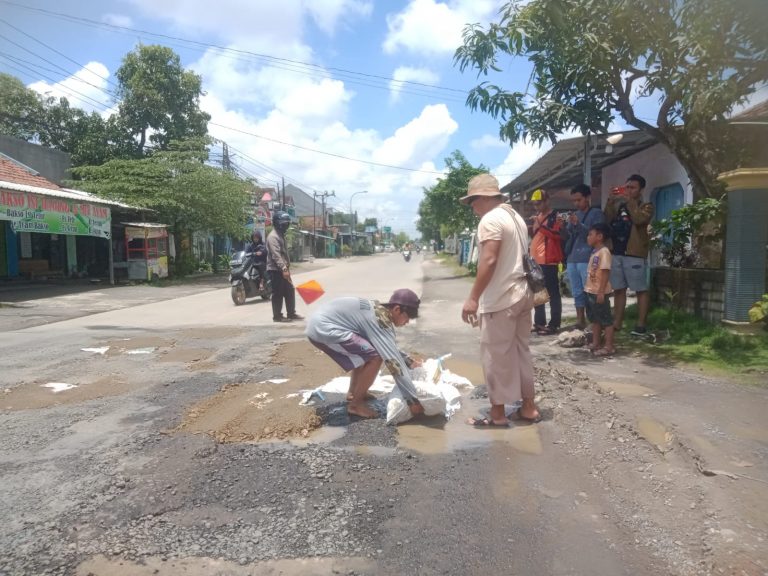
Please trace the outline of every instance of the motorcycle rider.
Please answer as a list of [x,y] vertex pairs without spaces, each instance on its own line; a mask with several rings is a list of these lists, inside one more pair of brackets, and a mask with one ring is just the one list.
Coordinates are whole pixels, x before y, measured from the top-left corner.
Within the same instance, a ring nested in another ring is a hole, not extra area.
[[[291,217],[287,212],[277,211],[273,218],[273,230],[268,234],[266,243],[267,249],[267,270],[270,275],[272,286],[272,305],[274,322],[281,322],[304,319],[296,313],[295,304],[295,292],[290,273],[290,261],[286,244],[285,234],[290,225]],[[285,299],[286,316],[282,316],[282,305]]]
[[267,250],[264,244],[261,232],[257,230],[252,233],[252,240],[248,249],[254,256],[254,262],[253,266],[257,269],[259,276],[260,283],[259,288],[260,291],[264,290],[265,286],[266,274]]

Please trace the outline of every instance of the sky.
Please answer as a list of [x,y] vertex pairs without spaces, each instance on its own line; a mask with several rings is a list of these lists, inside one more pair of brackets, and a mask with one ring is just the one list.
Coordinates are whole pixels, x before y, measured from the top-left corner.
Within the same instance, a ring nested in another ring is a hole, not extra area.
[[[512,147],[498,138],[499,122],[481,112],[471,112],[465,104],[466,92],[479,82],[475,71],[460,72],[452,62],[466,23],[486,24],[495,19],[502,2],[491,0],[161,0],[103,0],[99,3],[74,0],[0,0],[0,70],[18,77],[40,93],[68,97],[71,104],[108,115],[114,108],[115,73],[123,57],[140,43],[169,45],[181,58],[182,65],[202,76],[201,107],[212,116],[209,133],[226,143],[240,171],[269,187],[284,179],[308,192],[334,191],[328,205],[348,213],[351,200],[359,219],[376,217],[380,223],[415,236],[417,209],[425,188],[434,185],[445,169],[444,159],[459,149],[473,165],[484,164],[504,185],[531,165],[547,149],[523,142]],[[500,81],[509,89],[524,89],[531,71],[526,61],[502,59]]]

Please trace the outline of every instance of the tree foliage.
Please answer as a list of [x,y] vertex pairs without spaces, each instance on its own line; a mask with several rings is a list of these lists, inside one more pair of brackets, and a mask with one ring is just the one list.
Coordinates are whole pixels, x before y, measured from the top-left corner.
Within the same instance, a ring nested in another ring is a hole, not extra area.
[[[470,92],[466,103],[501,120],[501,137],[511,142],[527,137],[536,142],[553,141],[566,130],[578,129],[585,133],[605,133],[616,114],[670,148],[687,171],[697,197],[719,196],[721,189],[716,177],[735,150],[733,135],[724,117],[768,78],[768,33],[764,0],[537,0],[525,3],[514,0],[502,7],[499,21],[485,29],[475,23],[465,28],[463,45],[457,49],[454,60],[462,71],[472,67],[484,75],[500,71],[499,58],[503,55],[526,57],[534,68],[525,90],[513,92],[484,80]],[[637,98],[658,98],[658,107],[655,120],[638,117]]]
[[456,150],[444,161],[448,171],[445,177],[438,179],[438,183],[431,187],[424,189],[424,196],[419,206],[419,220],[417,224],[417,228],[424,239],[439,239],[449,234],[462,232],[465,228],[473,229],[477,226],[478,220],[471,209],[459,203],[459,198],[466,195],[469,180],[474,176],[488,171],[483,165],[474,168],[460,151]]
[[200,110],[199,99],[202,94],[201,76],[182,68],[178,55],[170,48],[157,45],[140,45],[126,56],[116,74],[118,82],[119,116],[127,129],[137,140],[138,155],[144,155],[147,140],[160,149],[166,149],[171,141],[205,136],[210,115]]
[[207,152],[202,138],[178,143],[171,143],[168,151],[157,151],[144,158],[136,159],[113,159],[102,165],[74,168],[75,175],[81,179],[76,184],[81,189],[137,207],[152,210],[151,219],[166,223],[177,233],[200,230],[242,238],[246,236],[245,223],[252,185],[231,175],[225,171],[206,164]]
[[38,94],[24,85],[19,79],[4,73],[0,73],[0,133],[25,140],[33,140],[37,135],[37,128],[42,118],[43,109],[42,100]]

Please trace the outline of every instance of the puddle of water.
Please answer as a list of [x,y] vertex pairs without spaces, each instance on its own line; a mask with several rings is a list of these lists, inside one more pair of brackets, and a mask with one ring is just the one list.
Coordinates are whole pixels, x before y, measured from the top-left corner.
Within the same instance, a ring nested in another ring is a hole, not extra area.
[[192,557],[169,560],[153,557],[143,558],[141,564],[118,558],[110,559],[103,556],[96,556],[81,563],[76,570],[76,576],[209,576],[213,574],[226,574],[232,576],[245,576],[256,574],[263,576],[324,576],[330,574],[369,574],[375,572],[376,564],[368,559],[358,557],[304,558],[273,560],[241,565],[235,562],[203,557]]
[[671,433],[660,423],[648,417],[637,417],[637,423],[638,431],[641,436],[660,451],[662,454],[669,451],[673,437]]
[[306,446],[312,444],[327,444],[340,439],[346,435],[347,431],[347,427],[343,426],[323,426],[311,432],[308,437],[292,439],[291,443],[298,446]]
[[453,373],[469,379],[472,384],[476,386],[483,384],[485,381],[482,366],[478,363],[464,360],[459,358],[452,357],[444,361],[444,366]]
[[647,387],[640,385],[626,383],[606,382],[599,382],[598,386],[605,392],[613,391],[618,397],[639,397],[655,395],[655,391]]
[[360,455],[366,456],[385,457],[389,457],[394,455],[396,451],[396,448],[380,446],[361,445],[363,446],[355,446],[349,447],[350,451]]
[[459,450],[498,443],[503,443],[522,453],[538,455],[542,452],[542,445],[537,425],[514,426],[506,429],[478,429],[466,424],[462,415],[458,414],[448,422],[431,423],[426,420],[398,425],[398,443],[400,447],[425,454],[442,454]]

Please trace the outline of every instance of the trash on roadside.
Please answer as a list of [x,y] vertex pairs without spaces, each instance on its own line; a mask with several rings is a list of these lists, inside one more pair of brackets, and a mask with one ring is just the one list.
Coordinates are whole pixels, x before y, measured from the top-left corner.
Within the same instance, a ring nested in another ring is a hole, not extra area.
[[155,347],[149,347],[147,348],[142,348],[132,349],[127,351],[127,354],[132,355],[136,355],[149,354],[153,353],[156,349]]
[[268,383],[275,384],[282,384],[287,382],[290,380],[287,378],[275,378],[273,379],[269,379],[258,382],[258,384],[264,384]]
[[71,389],[77,387],[77,385],[67,383],[55,382],[51,382],[53,383],[42,384],[41,387],[49,388],[54,394]]
[[586,336],[582,330],[575,329],[575,330],[566,331],[559,334],[554,342],[560,346],[566,348],[576,348],[584,346],[587,342]]
[[106,347],[90,348],[82,348],[81,351],[94,353],[98,354],[103,355],[110,349],[110,346],[104,346]]

